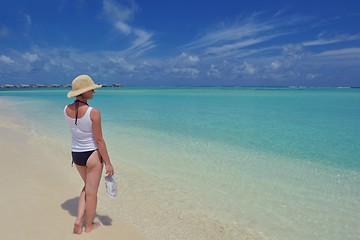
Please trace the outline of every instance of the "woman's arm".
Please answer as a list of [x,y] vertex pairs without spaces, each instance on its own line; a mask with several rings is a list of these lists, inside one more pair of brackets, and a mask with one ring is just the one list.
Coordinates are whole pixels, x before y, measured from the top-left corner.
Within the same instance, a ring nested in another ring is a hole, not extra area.
[[114,170],[112,165],[110,159],[105,142],[102,133],[101,120],[101,116],[100,111],[94,108],[93,108],[90,114],[90,117],[92,121],[92,127],[95,141],[96,141],[100,154],[105,164],[106,172],[107,175],[112,175],[114,174]]

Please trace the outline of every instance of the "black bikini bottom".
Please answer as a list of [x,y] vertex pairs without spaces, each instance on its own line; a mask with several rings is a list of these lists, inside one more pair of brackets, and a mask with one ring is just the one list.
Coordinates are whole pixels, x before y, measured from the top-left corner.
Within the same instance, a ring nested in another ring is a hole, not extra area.
[[72,152],[72,162],[76,164],[76,165],[85,166],[86,166],[87,161],[88,159],[95,150],[90,150],[92,151],[80,152]]

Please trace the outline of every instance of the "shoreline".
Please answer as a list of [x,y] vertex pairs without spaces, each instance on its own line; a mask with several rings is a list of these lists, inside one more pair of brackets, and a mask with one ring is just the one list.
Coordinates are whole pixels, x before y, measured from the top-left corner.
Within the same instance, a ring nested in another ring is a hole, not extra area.
[[[315,89],[328,88],[360,88],[360,86],[315,86],[293,85],[268,85],[270,86],[262,85],[257,86],[255,85],[197,85],[189,86],[183,85],[185,86],[179,85],[166,85],[152,86],[154,85],[145,86],[141,85],[137,86],[125,86],[124,84],[118,83],[103,84],[99,83],[104,87],[109,88],[125,88],[123,87],[130,88],[187,88],[191,87],[196,88],[217,88],[221,87],[226,88],[275,88],[306,89],[317,88]],[[71,88],[71,84],[54,84],[56,83],[48,84],[44,84],[33,83],[29,84],[4,84],[0,85],[0,90],[3,89],[7,90],[16,89],[67,89]]]
[[[4,197],[1,201],[3,216],[1,224],[6,229],[0,236],[6,236],[6,239],[68,239],[72,237],[83,239],[99,239],[100,235],[106,239],[130,239],[134,240],[157,239],[220,239],[224,240],[247,239],[261,240],[267,239],[263,234],[253,230],[245,222],[232,225],[227,224],[197,211],[196,207],[201,201],[190,196],[173,184],[163,183],[163,179],[153,176],[137,166],[130,166],[123,162],[115,164],[119,195],[116,199],[110,199],[106,194],[103,178],[100,183],[98,197],[97,218],[104,224],[100,229],[88,234],[83,233],[79,236],[72,233],[72,229],[76,214],[78,195],[82,187],[82,182],[75,168],[71,167],[71,158],[67,143],[46,131],[46,126],[40,126],[28,121],[18,109],[16,100],[0,99],[1,106],[0,121],[0,146],[6,149],[2,159],[15,159],[11,162],[4,160],[0,176]],[[174,203],[165,197],[170,195],[176,199]],[[115,157],[119,160],[127,156]]]
[[70,182],[78,173],[67,164],[59,165],[64,159],[70,158],[60,149],[57,153],[55,148],[41,139],[37,139],[25,125],[13,117],[0,114],[0,145],[2,149],[2,166],[0,170],[0,182],[3,196],[0,200],[2,217],[0,222],[1,230],[0,237],[6,239],[50,239],[59,240],[75,238],[84,239],[97,239],[101,236],[105,239],[129,239],[142,240],[147,239],[138,227],[125,221],[112,219],[111,212],[106,212],[100,205],[97,210],[97,217],[104,225],[92,233],[77,235],[71,233],[76,214],[78,194],[81,182],[76,183]]
[[[320,162],[300,157],[290,159],[283,155],[275,155],[265,151],[255,151],[245,148],[233,148],[229,145],[214,141],[192,141],[191,136],[173,135],[150,128],[139,128],[126,125],[118,126],[125,119],[114,118],[110,115],[103,115],[107,117],[104,131],[115,170],[120,193],[117,199],[109,199],[105,193],[103,181],[100,183],[98,213],[105,226],[101,231],[115,231],[117,235],[123,235],[115,225],[119,223],[135,228],[138,233],[142,233],[149,239],[163,240],[180,239],[220,239],[224,240],[253,239],[287,239],[294,234],[294,239],[310,238],[316,234],[325,238],[332,239],[356,235],[356,210],[359,206],[356,193],[359,189],[355,182],[359,179],[356,171],[338,166],[324,165]],[[76,170],[71,168],[68,135],[62,119],[62,107],[68,100],[62,99],[62,93],[52,90],[50,95],[35,97],[29,95],[32,91],[8,97],[0,98],[0,108],[5,115],[0,115],[0,125],[13,131],[14,137],[29,136],[28,140],[11,140],[15,148],[28,144],[27,150],[41,154],[36,159],[35,169],[54,169],[58,173],[45,175],[41,178],[52,178],[61,179],[63,183],[48,181],[43,188],[49,188],[53,185],[67,185],[67,189],[59,191],[48,190],[59,197],[57,206],[52,206],[66,213],[70,220],[66,224],[66,231],[71,230],[74,218],[78,193],[82,186]],[[99,104],[105,112],[110,110],[105,108],[99,95]],[[43,214],[56,213],[49,208]],[[349,229],[337,228],[342,225],[348,225]],[[342,205],[341,211],[335,207]],[[48,201],[49,195],[42,198]],[[125,95],[122,100],[128,100]]]

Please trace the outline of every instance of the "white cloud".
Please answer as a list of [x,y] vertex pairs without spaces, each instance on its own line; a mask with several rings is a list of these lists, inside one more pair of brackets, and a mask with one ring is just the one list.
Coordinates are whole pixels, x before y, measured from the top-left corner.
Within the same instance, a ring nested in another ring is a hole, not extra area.
[[352,41],[359,40],[360,38],[360,34],[351,35],[345,34],[337,35],[328,37],[321,33],[318,38],[318,39],[312,41],[308,41],[303,43],[304,46],[311,46],[324,45],[331,44],[348,41]]
[[260,43],[267,42],[275,38],[294,33],[294,25],[301,24],[309,20],[306,18],[292,18],[284,19],[279,17],[280,14],[277,14],[269,20],[263,21],[259,20],[261,17],[261,13],[259,14],[254,14],[244,20],[229,24],[222,24],[215,29],[209,31],[196,40],[182,47],[186,50],[203,50],[209,53],[217,54],[225,51],[229,51],[248,47]]
[[244,72],[249,75],[254,75],[256,72],[256,68],[254,67],[255,66],[246,62],[243,63]]
[[194,63],[195,63],[199,61],[199,58],[196,56],[189,56],[189,60]]
[[31,29],[32,24],[32,20],[30,16],[31,15],[26,14],[25,13],[23,17],[25,18],[25,30],[24,34],[23,32],[24,36],[28,37]]
[[308,73],[306,76],[306,79],[312,80],[317,78],[319,74]]
[[126,35],[129,35],[131,33],[131,29],[129,25],[123,22],[119,21],[114,24],[116,28]]
[[199,62],[199,60],[200,60],[198,56],[192,55],[187,54],[189,53],[183,52],[182,52],[179,57],[181,59],[185,60],[184,64],[185,63],[189,63],[191,64]]
[[39,56],[36,54],[35,54],[26,53],[22,55],[23,59],[27,60],[27,61],[31,62],[31,63],[36,61],[39,60]]
[[255,59],[267,57],[272,58],[287,54],[287,58],[292,58],[293,60],[300,59],[304,53],[302,44],[296,44],[300,47],[291,46],[282,40],[286,36],[299,34],[298,26],[302,26],[313,19],[305,17],[282,17],[281,11],[270,17],[260,21],[263,13],[254,14],[243,20],[228,24],[224,23],[218,26],[214,29],[208,31],[197,39],[185,45],[179,49],[190,54],[195,54],[200,58],[202,63],[211,64],[227,59],[234,61],[241,65],[244,60],[250,60],[255,63],[259,60]]
[[271,61],[270,68],[274,70],[278,70],[281,66],[281,63],[277,60],[276,60],[272,62]]
[[282,9],[283,10],[280,10],[273,15],[275,17],[279,16],[286,12],[286,11]]
[[27,25],[30,26],[32,25],[32,21],[30,15],[26,14],[24,15],[25,19]]
[[104,0],[103,3],[103,14],[108,21],[110,21],[113,26],[122,33],[127,35],[131,33],[133,29],[130,25],[126,23],[132,19],[134,15],[137,10],[137,6],[134,1],[131,1],[129,6],[124,5],[117,2],[113,0]]
[[183,68],[173,68],[172,71],[173,73],[189,75],[189,76],[194,77],[199,76],[197,75],[201,72],[196,68],[185,67]]
[[211,64],[210,67],[207,72],[207,75],[211,77],[220,77],[220,70],[213,64]]
[[289,61],[290,60],[298,60],[302,58],[304,56],[305,52],[305,51],[302,45],[300,44],[288,44],[284,46],[283,47],[282,52],[283,56],[287,57]]
[[223,54],[227,54],[227,56],[232,55],[233,52],[234,54],[234,50],[235,50],[253,45],[264,41],[270,39],[265,37],[266,38],[250,39],[244,40],[237,42],[226,44],[220,46],[210,47],[205,50],[205,53],[208,54],[216,54],[214,55]]
[[6,64],[13,64],[14,62],[10,57],[3,55],[1,55],[0,58],[0,62],[2,62]]
[[223,26],[218,29],[211,31],[207,33],[202,37],[184,46],[185,49],[197,49],[206,48],[214,46],[220,47],[230,43],[238,42],[241,40],[246,40],[251,37],[264,33],[274,28],[275,27],[265,23],[263,24],[258,24],[250,21],[250,22],[245,21],[231,26]]
[[325,51],[316,55],[317,56],[344,56],[349,55],[356,56],[360,57],[360,48],[347,48],[343,49],[331,50]]
[[119,67],[125,70],[130,72],[134,71],[136,66],[133,64],[128,63],[124,58],[114,57],[115,58],[110,58],[109,61],[116,64]]
[[131,21],[135,14],[139,8],[135,1],[131,0],[124,2],[120,3],[113,0],[103,0],[103,14],[110,22],[114,27],[118,31],[128,37],[131,38],[129,47],[121,51],[122,54],[133,57],[137,57],[144,54],[151,49],[156,46],[152,40],[153,33],[147,31],[142,29],[131,26],[128,22]]
[[113,0],[104,0],[103,3],[103,10],[106,17],[113,21],[117,22],[120,21],[127,21],[131,20],[139,8],[137,4],[132,0],[127,1],[126,5],[125,2],[120,3]]
[[140,29],[136,29],[132,32],[134,32],[135,38],[132,42],[132,46],[131,46],[126,50],[134,54],[141,55],[155,46],[151,39],[152,35],[153,34]]

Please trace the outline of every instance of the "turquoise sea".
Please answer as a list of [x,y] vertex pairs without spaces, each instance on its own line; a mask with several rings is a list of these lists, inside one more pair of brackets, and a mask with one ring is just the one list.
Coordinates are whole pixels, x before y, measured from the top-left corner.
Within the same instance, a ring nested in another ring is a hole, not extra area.
[[[143,190],[138,186],[136,193],[146,192],[149,199],[155,199],[153,208],[143,208],[155,210],[157,202],[162,209],[165,203],[207,218],[221,224],[233,239],[245,239],[241,229],[247,228],[247,232],[255,232],[265,239],[293,240],[304,239],[360,239],[360,89],[324,88],[243,88],[239,87],[135,88],[121,88],[103,88],[98,90],[89,105],[101,109],[104,135],[116,170],[128,166],[150,180]],[[21,90],[0,90],[0,98],[17,102],[16,106],[26,118],[34,131],[70,144],[70,136],[63,117],[63,106],[71,101],[65,97],[68,89],[21,89]],[[162,183],[158,190],[146,191],[155,183]],[[64,160],[64,164],[69,164],[71,160]]]

